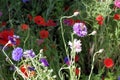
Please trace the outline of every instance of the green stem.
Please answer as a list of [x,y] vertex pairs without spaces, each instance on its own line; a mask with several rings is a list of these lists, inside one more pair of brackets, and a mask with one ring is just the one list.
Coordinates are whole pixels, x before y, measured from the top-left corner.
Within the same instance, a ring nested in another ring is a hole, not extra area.
[[[21,72],[17,66],[16,67],[12,61],[5,52],[4,49],[10,44],[9,40],[7,44],[5,44],[5,45],[2,50],[2,51],[6,57],[7,59],[8,57],[9,62],[13,65],[18,73],[19,74],[24,78],[26,78],[25,77],[22,72]],[[24,80],[25,80],[26,79],[24,79]]]
[[94,53],[92,62],[91,67],[92,65],[91,70],[88,80],[90,80],[91,76],[93,72],[94,66],[95,57],[97,53],[100,53],[98,51]]
[[60,18],[61,31],[63,41],[65,49],[65,50],[68,57],[68,51],[66,45],[65,39],[64,36],[64,32],[63,28],[62,19],[67,18],[71,18],[75,16],[73,15],[71,16],[64,16]]
[[30,29],[28,29],[27,37],[25,38],[23,47],[25,50],[25,45],[29,37]]

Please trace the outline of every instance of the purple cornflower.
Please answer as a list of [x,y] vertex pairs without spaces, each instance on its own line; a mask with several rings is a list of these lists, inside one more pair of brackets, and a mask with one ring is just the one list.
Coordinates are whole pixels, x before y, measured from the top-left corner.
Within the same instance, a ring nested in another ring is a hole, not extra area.
[[64,61],[67,65],[70,65],[70,61],[68,57],[66,57],[65,56]]
[[46,67],[49,66],[48,62],[45,58],[41,58],[40,61],[43,65],[44,66]]
[[0,17],[1,17],[3,13],[0,11]]
[[27,3],[31,0],[22,0],[23,3]]
[[16,42],[19,37],[20,36],[13,35],[13,38],[12,36],[8,36],[8,38],[11,44],[16,45]]
[[75,23],[73,26],[74,33],[80,37],[83,37],[87,35],[87,28],[84,23]]
[[120,76],[118,76],[118,80],[120,80]]
[[114,3],[115,6],[119,8],[120,8],[120,0],[115,0]]
[[18,61],[22,58],[23,54],[23,49],[19,47],[18,47],[14,49],[12,53],[12,58],[14,61]]
[[27,58],[31,58],[35,57],[35,54],[33,50],[26,50],[25,52],[24,50],[23,57]]

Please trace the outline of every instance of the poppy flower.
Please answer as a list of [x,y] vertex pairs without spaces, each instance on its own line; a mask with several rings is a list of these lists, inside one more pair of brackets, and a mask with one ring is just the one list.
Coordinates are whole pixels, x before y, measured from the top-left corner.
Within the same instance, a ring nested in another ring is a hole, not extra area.
[[[14,32],[11,28],[11,30],[5,30],[1,32],[0,33],[0,44],[2,45],[6,45],[4,44],[8,43],[10,37],[14,37]],[[20,44],[20,40],[18,39],[16,39],[16,45],[19,45]],[[10,46],[12,45],[7,45]]]
[[96,18],[96,21],[98,21],[98,24],[101,25],[103,24],[103,21],[104,19],[102,15],[98,15]]
[[32,77],[36,74],[35,73],[34,67],[32,67],[28,65],[21,65],[20,67],[20,71],[24,74],[26,78],[31,77]]
[[78,68],[76,68],[75,71],[76,76],[78,76],[80,73],[80,69]]
[[101,25],[103,24],[103,21],[98,21],[98,24]]
[[46,26],[44,25],[46,24],[44,18],[40,16],[36,16],[35,18],[34,16],[34,22],[38,25]]
[[42,30],[38,33],[40,34],[40,38],[44,39],[47,38],[48,38],[49,34],[50,33],[46,30]]
[[79,55],[75,55],[75,61],[76,63],[79,59]]
[[21,27],[22,30],[28,30],[29,26],[26,24],[22,24]]
[[56,26],[56,23],[52,20],[51,19],[47,21],[46,26]]
[[108,68],[109,68],[113,67],[114,63],[112,59],[111,58],[107,58],[105,59],[104,60],[104,65]]
[[120,20],[120,14],[115,14],[114,17],[115,20]]

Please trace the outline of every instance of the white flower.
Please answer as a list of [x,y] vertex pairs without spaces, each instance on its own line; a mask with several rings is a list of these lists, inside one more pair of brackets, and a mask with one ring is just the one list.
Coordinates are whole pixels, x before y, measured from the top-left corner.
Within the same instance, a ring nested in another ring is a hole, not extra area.
[[77,52],[77,53],[82,51],[81,46],[82,45],[80,40],[74,39],[74,41],[73,42],[69,41],[68,44],[72,50],[73,51]]

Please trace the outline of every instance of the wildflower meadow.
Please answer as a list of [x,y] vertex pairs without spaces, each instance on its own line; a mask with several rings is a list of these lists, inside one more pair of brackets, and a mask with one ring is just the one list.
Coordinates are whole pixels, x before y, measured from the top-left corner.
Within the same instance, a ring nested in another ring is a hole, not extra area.
[[120,0],[0,0],[0,80],[120,80],[120,56],[119,58],[120,52]]

